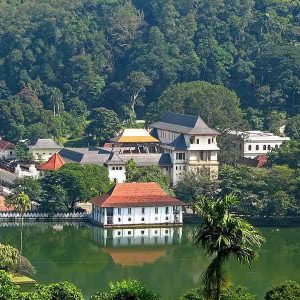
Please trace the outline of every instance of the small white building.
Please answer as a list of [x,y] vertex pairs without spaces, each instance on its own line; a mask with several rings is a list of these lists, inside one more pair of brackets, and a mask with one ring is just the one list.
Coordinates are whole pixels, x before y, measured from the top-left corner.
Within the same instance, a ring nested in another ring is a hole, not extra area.
[[153,182],[141,183],[118,183],[110,193],[95,198],[91,201],[92,205],[92,217],[94,221],[106,227],[112,227],[133,226],[137,225],[144,226],[164,224],[167,225],[182,225],[182,208],[185,204],[179,200],[166,194],[158,184]]
[[15,154],[14,145],[11,143],[7,141],[5,141],[0,138],[0,159],[11,159],[15,158]]
[[19,164],[15,167],[15,171],[14,173],[17,179],[18,178],[31,177],[35,179],[39,179],[40,175],[40,172],[36,169],[35,165],[31,164],[28,169],[22,169],[20,165]]
[[58,153],[63,147],[51,139],[38,139],[36,143],[33,145],[31,145],[27,148],[29,148],[29,152],[33,154],[33,159],[39,161],[48,161],[52,156],[54,153]]
[[283,137],[274,135],[273,133],[260,131],[238,131],[236,132],[232,131],[231,134],[237,135],[241,137],[241,141],[239,145],[235,145],[241,152],[241,156],[248,158],[255,158],[260,155],[265,155],[273,149],[277,149],[281,146],[284,141],[290,140],[290,137]]

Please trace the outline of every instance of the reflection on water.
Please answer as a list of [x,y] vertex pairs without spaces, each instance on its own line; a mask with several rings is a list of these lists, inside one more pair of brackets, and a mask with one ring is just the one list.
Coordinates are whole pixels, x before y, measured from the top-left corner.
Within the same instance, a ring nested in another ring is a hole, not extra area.
[[147,264],[152,264],[166,255],[166,250],[165,245],[173,245],[181,243],[182,235],[182,227],[148,228],[133,228],[111,229],[105,229],[97,227],[93,227],[93,239],[102,247],[102,251],[109,254],[115,264],[123,267],[140,266]]
[[180,244],[182,237],[182,227],[148,228],[133,228],[111,229],[104,229],[100,227],[93,227],[93,238],[99,245],[104,246],[113,247],[136,246],[144,246],[163,245],[167,245]]

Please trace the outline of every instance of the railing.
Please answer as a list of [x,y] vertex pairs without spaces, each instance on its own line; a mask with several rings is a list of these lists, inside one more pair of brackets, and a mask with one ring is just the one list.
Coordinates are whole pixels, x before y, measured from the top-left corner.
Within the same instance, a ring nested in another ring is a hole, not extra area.
[[[86,213],[46,213],[28,212],[30,213],[26,213],[23,215],[24,219],[32,220],[33,219],[58,219],[63,220],[74,219],[72,220],[84,219],[88,218],[90,215]],[[13,220],[17,219],[21,219],[21,214],[16,212],[0,212],[0,221],[3,220],[9,220],[9,219]]]

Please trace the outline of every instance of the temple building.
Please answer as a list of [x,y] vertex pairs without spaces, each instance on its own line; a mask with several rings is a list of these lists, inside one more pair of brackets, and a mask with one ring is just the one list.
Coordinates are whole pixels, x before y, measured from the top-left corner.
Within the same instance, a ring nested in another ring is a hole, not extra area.
[[41,161],[47,161],[54,153],[58,153],[63,147],[51,139],[38,139],[35,144],[29,146],[29,151],[32,155],[34,160]]
[[110,193],[95,198],[91,201],[92,205],[92,219],[105,227],[118,227],[134,225],[158,225],[162,224],[167,225],[182,225],[182,207],[186,204],[179,200],[166,194],[158,184],[153,182],[144,182],[142,183],[118,183]]
[[40,164],[37,169],[42,173],[41,175],[45,173],[46,172],[50,171],[54,171],[60,169],[65,163],[63,159],[59,154],[56,153],[52,155],[47,162]]
[[217,145],[217,136],[221,133],[209,127],[200,117],[174,113],[167,113],[161,121],[151,124],[152,131],[151,134],[155,137],[160,140],[160,147],[162,152],[170,155],[172,164],[172,168],[170,173],[171,179],[174,185],[176,184],[184,172],[192,170],[205,170],[213,180],[218,177],[218,153],[220,149]]

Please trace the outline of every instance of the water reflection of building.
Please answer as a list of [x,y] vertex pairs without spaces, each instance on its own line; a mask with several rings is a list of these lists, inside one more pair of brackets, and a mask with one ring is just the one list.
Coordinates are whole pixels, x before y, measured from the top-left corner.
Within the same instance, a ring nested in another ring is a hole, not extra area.
[[150,264],[155,262],[166,255],[167,248],[168,246],[181,243],[182,235],[182,227],[144,228],[132,228],[110,229],[105,229],[98,227],[93,227],[93,238],[101,247],[102,245],[101,251],[109,254],[115,264],[120,265],[124,267],[129,266],[140,266],[144,264]]
[[180,244],[182,237],[182,227],[165,227],[161,228],[157,227],[153,228],[131,228],[109,229],[104,229],[100,227],[93,227],[93,238],[99,245],[109,247],[136,246],[144,246],[167,245]]

